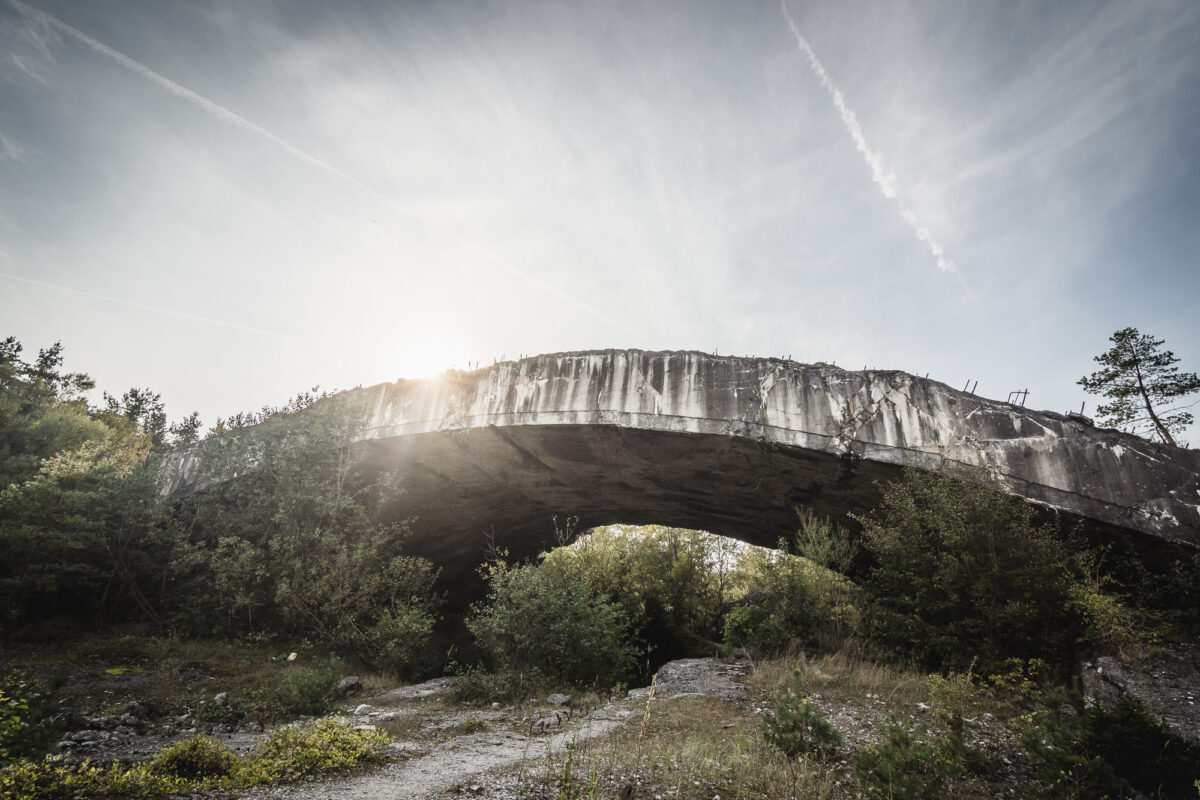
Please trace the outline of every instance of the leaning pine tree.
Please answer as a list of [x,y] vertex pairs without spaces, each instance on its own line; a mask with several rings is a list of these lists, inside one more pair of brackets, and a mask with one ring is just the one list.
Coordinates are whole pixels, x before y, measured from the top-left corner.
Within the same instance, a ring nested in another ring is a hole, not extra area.
[[1172,433],[1185,429],[1193,421],[1193,415],[1177,406],[1161,408],[1175,400],[1200,391],[1200,377],[1195,373],[1181,373],[1175,365],[1179,360],[1171,351],[1160,350],[1163,341],[1141,333],[1135,328],[1129,327],[1115,332],[1110,338],[1113,348],[1094,358],[1103,368],[1077,381],[1088,393],[1102,395],[1111,401],[1098,406],[1098,411],[1103,423],[1112,426],[1129,426],[1134,433],[1155,432],[1165,444],[1176,445]]

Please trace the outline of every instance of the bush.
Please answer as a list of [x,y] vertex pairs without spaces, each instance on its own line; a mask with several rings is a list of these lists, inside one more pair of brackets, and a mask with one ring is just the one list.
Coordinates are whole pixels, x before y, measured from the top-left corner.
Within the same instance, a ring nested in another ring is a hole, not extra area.
[[106,766],[95,766],[87,762],[71,765],[54,755],[39,761],[22,761],[0,771],[0,797],[18,800],[89,800],[93,798],[152,798],[218,789],[226,791],[271,783],[298,780],[314,774],[340,771],[381,760],[388,736],[381,731],[354,731],[344,720],[329,718],[275,731],[249,756],[239,759],[218,742],[202,737],[168,746],[152,761],[126,766],[116,762]]
[[837,652],[859,628],[858,589],[841,572],[847,569],[855,551],[848,533],[825,518],[819,518],[807,509],[798,509],[799,527],[792,540],[781,539],[775,552],[751,550],[744,553],[738,564],[738,580],[752,590],[742,602],[727,613],[724,620],[724,642],[728,649],[743,647],[764,655],[779,654],[796,645],[824,652]]
[[[407,532],[398,477],[369,462],[365,449],[355,446],[365,429],[368,408],[349,394],[321,399],[310,394],[297,397],[286,407],[222,422],[196,449],[197,479],[208,486],[182,500],[174,516],[178,537],[187,541],[186,558],[178,558],[185,586],[174,594],[188,598],[175,621],[205,632],[218,625],[226,632],[253,633],[266,630],[309,639],[326,647],[352,654],[379,671],[397,671],[412,675],[427,665],[432,634],[442,597],[433,590],[439,571],[429,562],[402,552]],[[207,591],[187,591],[188,586],[203,586]]]
[[0,797],[22,800],[86,800],[92,798],[152,798],[185,792],[194,787],[185,779],[159,774],[148,762],[126,767],[115,761],[105,766],[94,765],[86,761],[79,765],[65,763],[60,756],[48,756],[42,761],[22,761],[0,771]]
[[206,736],[201,735],[192,739],[179,741],[167,746],[154,758],[152,763],[155,770],[162,774],[194,780],[200,779],[225,777],[233,773],[238,763],[237,758],[223,743]]
[[863,519],[864,538],[876,562],[865,585],[870,599],[866,622],[867,637],[882,653],[915,660],[929,670],[964,669],[977,657],[984,672],[1010,658],[1041,658],[1065,667],[1083,627],[1070,589],[1076,561],[1062,534],[1052,525],[1034,525],[1032,507],[1008,495],[993,477],[966,471],[948,476],[909,470],[903,480],[885,486],[883,507]]
[[865,796],[871,800],[931,800],[945,796],[946,780],[949,776],[946,762],[939,758],[938,748],[934,744],[918,739],[916,731],[894,718],[885,726],[883,741],[860,752],[854,757],[854,774]]
[[1021,734],[1021,743],[1037,766],[1036,775],[1050,796],[1077,798],[1081,800],[1097,800],[1122,796],[1128,792],[1128,783],[1117,776],[1110,765],[1102,757],[1085,752],[1080,743],[1080,729],[1079,710],[1068,705],[1063,697],[1050,695],[1036,713],[1033,725]]
[[1131,788],[1149,797],[1173,798],[1186,796],[1200,777],[1200,747],[1177,735],[1156,718],[1136,699],[1126,696],[1109,706],[1095,706],[1082,710],[1067,704],[1064,698],[1051,698],[1037,714],[1035,725],[1022,736],[1022,743],[1039,766],[1038,775],[1052,793],[1085,799],[1128,794]]
[[10,747],[29,725],[25,718],[28,711],[28,702],[25,696],[24,685],[19,673],[14,672],[0,684],[0,766],[7,764],[10,756]]
[[57,678],[48,686],[32,680],[19,670],[13,670],[9,675],[0,679],[0,766],[21,757],[40,756],[49,750],[61,737],[63,724],[60,708],[51,700]]
[[631,640],[629,619],[621,608],[604,597],[593,597],[572,582],[567,571],[554,565],[529,565],[513,568],[496,562],[489,575],[489,594],[485,605],[476,609],[466,624],[499,672],[513,676],[533,676],[547,681],[608,687],[633,675],[638,650]]
[[804,754],[815,754],[821,758],[831,757],[842,744],[842,738],[836,730],[807,699],[803,700],[789,687],[781,687],[773,697],[774,711],[763,715],[763,737],[771,744],[793,759]]
[[389,739],[384,732],[355,730],[344,720],[336,718],[327,718],[274,731],[245,762],[239,776],[241,785],[255,785],[283,781],[293,781],[318,773],[338,771],[382,760],[383,749]]
[[335,698],[335,690],[340,678],[340,662],[336,657],[331,656],[323,661],[317,660],[310,666],[291,664],[284,667],[285,672],[275,693],[277,702],[287,711],[296,715],[319,715],[328,711]]

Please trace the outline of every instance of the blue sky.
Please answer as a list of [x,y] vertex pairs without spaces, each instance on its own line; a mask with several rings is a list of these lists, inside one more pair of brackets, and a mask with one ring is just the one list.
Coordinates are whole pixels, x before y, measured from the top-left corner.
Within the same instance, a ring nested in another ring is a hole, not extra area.
[[162,393],[173,418],[198,408],[205,420],[275,403],[311,386],[347,388],[520,354],[596,348],[694,349],[910,371],[999,398],[1028,387],[1029,405],[1059,411],[1097,404],[1075,385],[1115,329],[1131,325],[1166,340],[1188,370],[1200,370],[1200,8],[1193,0],[1094,2],[624,2],[364,3],[0,0],[0,335],[17,335],[31,351],[61,339],[71,368],[87,371],[109,392],[146,385]]

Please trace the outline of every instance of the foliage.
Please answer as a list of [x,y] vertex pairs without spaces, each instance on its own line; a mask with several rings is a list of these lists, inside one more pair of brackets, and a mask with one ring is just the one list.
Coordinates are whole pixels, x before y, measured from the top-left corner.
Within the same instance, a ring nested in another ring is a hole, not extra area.
[[1116,775],[1111,766],[1100,755],[1086,752],[1081,746],[1080,708],[1068,705],[1064,696],[1051,694],[1044,702],[1034,716],[1033,724],[1020,734],[1021,743],[1037,766],[1036,775],[1050,796],[1076,798],[1089,800],[1124,796],[1128,791],[1128,784]]
[[1177,407],[1162,409],[1164,404],[1200,391],[1200,377],[1195,373],[1181,373],[1175,365],[1179,360],[1172,352],[1160,350],[1163,341],[1141,333],[1136,328],[1128,327],[1117,331],[1110,337],[1113,347],[1093,359],[1103,367],[1078,381],[1088,393],[1106,396],[1110,402],[1100,405],[1097,410],[1104,424],[1119,427],[1127,427],[1135,433],[1155,432],[1165,444],[1176,445],[1171,433],[1180,432],[1192,422],[1193,415]]
[[356,444],[365,423],[366,408],[349,396],[320,398],[311,394],[299,396],[283,409],[266,409],[260,414],[219,421],[218,429],[198,446],[199,480],[210,485],[185,500],[176,516],[186,555],[180,560],[191,584],[216,586],[217,591],[202,593],[209,601],[179,609],[176,622],[193,631],[211,628],[227,632],[273,631],[298,635],[352,654],[375,668],[414,672],[422,668],[441,599],[433,590],[438,573],[429,562],[402,553],[407,527],[399,515],[397,477],[372,467]]
[[1084,799],[1127,796],[1131,789],[1149,797],[1172,798],[1184,796],[1200,777],[1200,747],[1180,737],[1156,718],[1136,699],[1124,695],[1111,705],[1095,705],[1086,709],[1078,696],[1049,695],[1035,714],[1034,723],[1021,737],[1022,743],[1038,766],[1038,776],[1052,795]]
[[854,774],[865,796],[871,800],[932,800],[946,796],[946,781],[952,772],[951,765],[939,755],[938,748],[933,744],[918,737],[918,732],[894,717],[885,725],[882,741],[866,748],[854,756]]
[[[771,744],[793,759],[805,754],[814,754],[821,758],[827,758],[833,756],[842,743],[842,738],[836,730],[807,699],[802,700],[789,686],[779,687],[773,697],[774,712],[766,712],[763,718],[763,736]],[[799,677],[801,671],[797,670],[794,677]]]
[[324,718],[310,722],[280,729],[271,733],[245,761],[239,774],[239,781],[243,786],[285,781],[294,781],[315,774],[343,770],[382,760],[382,751],[389,738],[384,732],[376,730],[355,730],[342,718]]
[[753,549],[744,552],[737,565],[736,580],[751,591],[725,615],[724,640],[728,648],[747,647],[761,654],[779,654],[796,644],[825,652],[836,652],[859,628],[858,592],[856,586],[839,573],[847,568],[854,554],[854,546],[848,532],[826,519],[817,517],[807,509],[798,509],[799,529],[791,540],[780,540],[777,551]]
[[324,660],[315,660],[310,667],[292,663],[284,667],[285,671],[275,692],[275,699],[287,712],[297,715],[318,715],[326,712],[335,698],[335,692],[340,676],[338,659],[332,656]]
[[544,561],[555,568],[569,571],[579,586],[593,596],[605,596],[622,607],[632,622],[635,637],[645,642],[652,662],[658,664],[675,658],[712,653],[712,639],[719,637],[723,607],[730,594],[735,545],[729,539],[704,532],[659,526],[611,526],[594,530],[568,547],[559,547],[545,556]]
[[14,672],[0,684],[0,766],[7,764],[10,757],[10,747],[22,732],[28,727],[27,716],[29,705],[25,695],[25,685],[19,673]]
[[167,746],[156,755],[152,762],[155,771],[162,774],[187,779],[218,778],[228,776],[235,771],[238,761],[236,755],[221,742],[206,736],[200,736],[175,742]]
[[126,766],[114,761],[110,765],[70,764],[53,755],[41,761],[22,761],[0,771],[0,796],[17,800],[85,800],[89,798],[148,798],[197,792],[217,788],[230,790],[272,783],[299,780],[312,775],[341,771],[381,760],[387,737],[382,731],[356,731],[340,718],[327,718],[271,732],[252,754],[239,758],[212,739],[201,737],[169,745],[150,761]]
[[1059,665],[1066,664],[1082,627],[1069,587],[1078,565],[1063,537],[1052,524],[1035,525],[1033,508],[1006,494],[995,479],[983,474],[963,472],[951,476],[909,470],[903,479],[883,487],[884,506],[862,520],[865,541],[876,562],[864,584],[870,600],[865,627],[869,640],[882,652],[901,658],[911,658],[930,669],[964,669],[977,658],[984,673],[1012,658],[1042,658]]
[[86,610],[96,619],[126,616],[133,611],[157,621],[162,598],[162,581],[171,559],[172,543],[161,527],[163,516],[157,495],[154,464],[148,460],[148,441],[127,423],[106,429],[106,434],[44,460],[33,476],[0,492],[0,596],[4,597],[8,625],[16,625],[57,615],[76,617]]
[[[119,400],[105,394],[105,406],[90,409],[83,395],[95,385],[84,373],[62,373],[62,348],[59,343],[40,351],[32,364],[21,359],[22,345],[11,336],[0,343],[0,593],[5,609],[0,625],[4,630],[56,616],[78,618],[87,612],[94,621],[138,615],[158,622],[167,567],[171,561],[171,540],[161,531],[162,511],[155,484],[156,465],[148,456],[182,429],[167,429],[160,396],[147,389],[132,389]],[[193,413],[190,424],[197,429],[200,421]]]
[[90,798],[152,798],[180,793],[190,788],[189,780],[159,773],[149,761],[126,767],[115,761],[107,765],[94,765],[87,761],[80,764],[68,764],[59,756],[47,756],[43,761],[22,761],[0,771],[0,796],[17,800],[86,800]]
[[510,567],[502,561],[493,561],[486,574],[489,586],[486,603],[474,609],[466,624],[499,673],[512,676],[532,674],[544,680],[579,685],[608,686],[631,677],[638,652],[632,641],[628,616],[622,608],[603,596],[592,596],[574,581],[571,571],[556,562]]
[[95,383],[83,373],[61,373],[62,345],[58,343],[39,351],[37,359],[31,363],[20,358],[24,347],[12,336],[0,341],[0,489],[27,479],[35,473],[43,460],[65,450],[71,450],[98,436],[103,436],[104,424],[89,418],[85,395]]

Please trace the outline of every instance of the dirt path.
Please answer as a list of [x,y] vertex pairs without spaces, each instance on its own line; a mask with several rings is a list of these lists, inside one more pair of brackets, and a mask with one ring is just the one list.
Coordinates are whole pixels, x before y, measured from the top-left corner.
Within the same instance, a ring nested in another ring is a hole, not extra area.
[[[641,720],[649,688],[632,690],[626,699],[611,702],[576,721],[569,719],[567,710],[544,710],[526,733],[499,728],[458,736],[421,754],[419,742],[394,742],[393,749],[414,755],[371,772],[306,784],[271,787],[250,791],[241,796],[261,800],[425,800],[460,787],[469,795],[482,795],[485,774],[498,769],[538,760],[549,752],[561,752],[568,741],[583,741],[608,735],[627,722]],[[664,698],[692,695],[708,695],[736,702],[745,698],[745,687],[735,680],[750,672],[750,662],[719,659],[688,659],[665,664],[657,676],[655,695]],[[432,692],[421,688],[432,684],[403,688],[375,698],[376,702],[389,699],[401,702],[395,710],[375,715],[374,719],[394,718],[416,711],[405,701],[427,697],[445,689],[441,686]],[[447,710],[433,715],[445,718],[439,727],[463,722],[464,712]],[[476,719],[501,721],[488,711],[472,715]]]
[[504,730],[482,732],[461,736],[436,746],[426,755],[413,757],[372,772],[315,783],[263,788],[240,795],[247,798],[290,800],[419,800],[432,797],[461,785],[470,790],[471,779],[495,769],[539,758],[549,751],[560,752],[568,740],[581,741],[606,735],[637,715],[633,701],[625,700],[609,704],[552,735],[531,736]]

